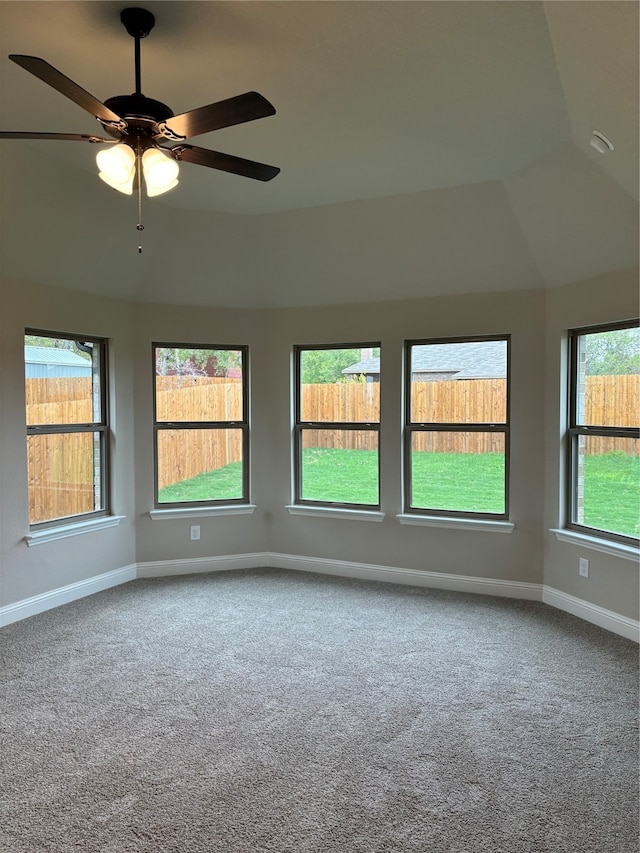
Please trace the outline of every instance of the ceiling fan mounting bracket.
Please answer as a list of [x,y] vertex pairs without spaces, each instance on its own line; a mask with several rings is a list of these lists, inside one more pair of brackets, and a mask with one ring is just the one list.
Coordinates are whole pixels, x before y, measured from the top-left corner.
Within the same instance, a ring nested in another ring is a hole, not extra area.
[[158,135],[159,135],[168,140],[174,142],[179,142],[184,141],[187,137],[183,135],[177,133],[167,126],[166,121],[161,121],[158,125]]
[[127,123],[123,120],[113,121],[98,118],[98,120],[102,125],[105,130],[113,136],[118,136],[127,130]]
[[149,35],[155,24],[155,18],[153,14],[147,10],[139,7],[130,7],[122,10],[120,17],[121,21],[129,35],[134,38],[139,39],[145,38]]

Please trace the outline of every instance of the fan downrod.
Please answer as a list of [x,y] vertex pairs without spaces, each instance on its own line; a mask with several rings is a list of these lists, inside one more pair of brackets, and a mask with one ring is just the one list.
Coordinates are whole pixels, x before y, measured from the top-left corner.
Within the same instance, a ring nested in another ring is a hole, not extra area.
[[155,16],[149,11],[139,7],[130,7],[122,10],[120,17],[121,21],[129,35],[135,39],[142,39],[149,35],[155,24]]

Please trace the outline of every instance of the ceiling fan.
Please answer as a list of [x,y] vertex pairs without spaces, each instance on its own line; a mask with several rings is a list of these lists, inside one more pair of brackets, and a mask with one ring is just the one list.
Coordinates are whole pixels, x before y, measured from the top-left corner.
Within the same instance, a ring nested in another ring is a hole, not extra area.
[[98,153],[97,159],[101,178],[112,187],[126,194],[132,194],[134,177],[138,175],[138,191],[143,174],[148,195],[153,196],[166,192],[177,184],[179,162],[187,162],[263,181],[269,181],[279,173],[280,168],[187,144],[187,138],[276,114],[275,109],[268,100],[256,92],[250,92],[176,115],[167,105],[142,95],[140,67],[140,40],[148,36],[155,24],[155,16],[144,8],[124,8],[120,15],[121,21],[128,33],[135,41],[135,92],[130,95],[118,95],[101,102],[43,59],[24,55],[9,55],[11,60],[65,96],[95,117],[110,138],[86,134],[22,132],[0,131],[0,139],[45,139],[77,141],[109,145]]

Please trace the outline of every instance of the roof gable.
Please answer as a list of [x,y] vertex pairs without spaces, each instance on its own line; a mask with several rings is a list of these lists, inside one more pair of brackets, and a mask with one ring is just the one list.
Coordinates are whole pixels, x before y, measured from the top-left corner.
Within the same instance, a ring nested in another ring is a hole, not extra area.
[[[507,341],[485,340],[479,341],[456,342],[415,345],[412,349],[412,374],[427,374],[431,373],[438,374],[438,379],[442,378],[441,374],[452,374],[451,378],[456,379],[502,378],[506,376],[507,368]],[[347,375],[366,374],[380,374],[380,358],[367,358],[345,368],[342,372]],[[423,378],[428,381],[428,375]]]

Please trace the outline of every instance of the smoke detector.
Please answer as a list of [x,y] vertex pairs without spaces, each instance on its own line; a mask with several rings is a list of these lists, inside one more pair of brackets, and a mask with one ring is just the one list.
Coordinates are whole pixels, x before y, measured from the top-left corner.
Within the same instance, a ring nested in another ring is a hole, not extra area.
[[598,131],[594,130],[591,135],[590,144],[598,153],[603,154],[609,153],[609,152],[614,150],[614,145],[606,136]]

